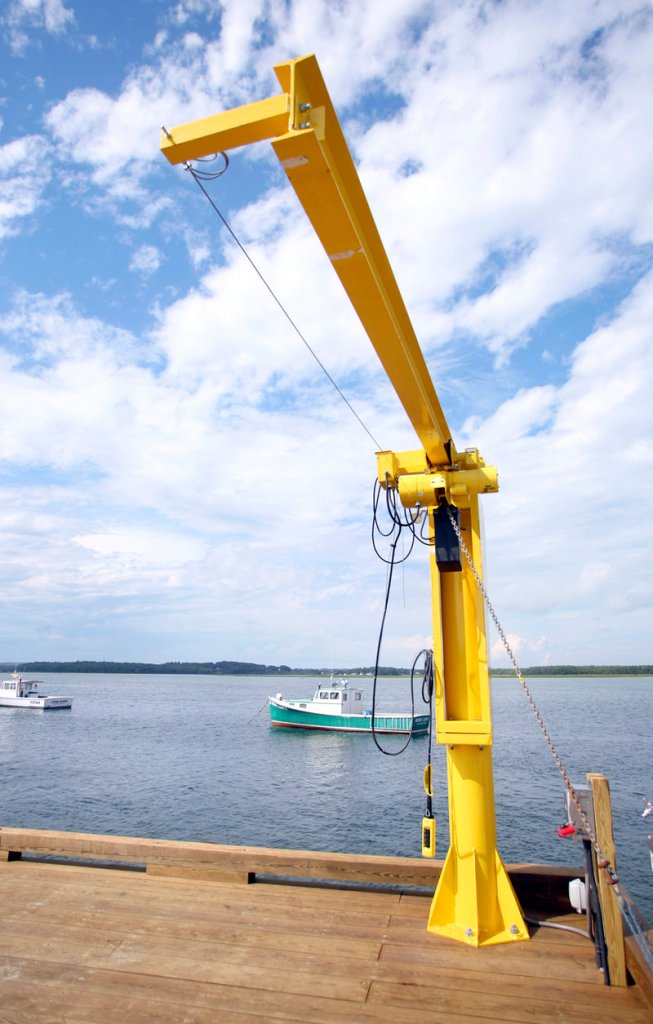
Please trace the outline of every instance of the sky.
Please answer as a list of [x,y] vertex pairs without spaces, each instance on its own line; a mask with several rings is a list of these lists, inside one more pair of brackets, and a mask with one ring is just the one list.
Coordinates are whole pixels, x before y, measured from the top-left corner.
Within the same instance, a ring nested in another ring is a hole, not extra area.
[[[521,665],[652,663],[653,568],[653,5],[635,0],[402,0],[178,0],[113,0],[3,0],[0,7],[0,572],[4,597],[0,628],[0,660],[250,661],[298,668],[373,665],[385,593],[386,569],[370,545],[376,446],[329,382],[186,170],[170,166],[159,151],[160,125],[172,126],[279,93],[273,65],[307,53],[316,53],[458,448],[474,446],[499,471],[500,493],[483,497],[485,581],[493,604]],[[206,188],[258,269],[381,448],[401,451],[419,446],[405,414],[267,141],[232,152],[228,171]],[[420,547],[395,574],[382,651],[381,664],[404,666],[432,642],[428,553]],[[508,664],[493,626],[489,627],[493,666]]]

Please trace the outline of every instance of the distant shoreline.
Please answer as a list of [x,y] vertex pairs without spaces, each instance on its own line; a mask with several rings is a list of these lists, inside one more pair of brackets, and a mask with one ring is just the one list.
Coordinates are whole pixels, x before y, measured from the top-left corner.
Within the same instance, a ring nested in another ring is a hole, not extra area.
[[[286,665],[275,666],[244,662],[228,661],[199,663],[193,662],[168,662],[160,664],[129,662],[87,661],[28,661],[20,663],[0,663],[0,671],[12,672],[16,669],[24,673],[29,672],[128,674],[163,674],[230,676],[329,676],[373,677],[374,666],[332,669],[318,668],[292,668]],[[603,666],[589,665],[583,666],[560,665],[556,666],[533,666],[521,669],[524,676],[564,677],[585,676],[598,677],[653,676],[653,665]],[[408,668],[379,667],[379,676],[388,677],[408,676],[411,672]],[[495,678],[514,678],[514,670],[507,668],[490,669],[490,675]]]

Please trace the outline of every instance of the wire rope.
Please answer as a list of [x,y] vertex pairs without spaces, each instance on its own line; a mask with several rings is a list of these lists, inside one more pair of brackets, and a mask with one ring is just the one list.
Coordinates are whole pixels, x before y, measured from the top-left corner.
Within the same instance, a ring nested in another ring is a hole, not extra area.
[[184,165],[185,169],[189,172],[228,232],[284,316],[347,407],[374,444],[375,450],[380,451],[382,448],[340,387],[329,372],[299,327],[273,289],[205,187],[203,182],[217,179],[227,170],[229,163],[226,154],[220,154],[225,159],[225,165],[220,171],[211,173],[196,169],[188,161]]

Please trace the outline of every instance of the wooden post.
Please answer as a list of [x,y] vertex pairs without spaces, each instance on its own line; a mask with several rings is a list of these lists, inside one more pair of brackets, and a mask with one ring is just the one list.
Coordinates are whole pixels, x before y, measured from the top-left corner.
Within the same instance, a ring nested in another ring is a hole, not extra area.
[[[610,984],[614,986],[627,986],[623,925],[622,917],[617,898],[606,871],[598,867],[595,850],[593,852],[603,923],[605,940],[607,948],[610,979]],[[613,832],[609,780],[601,773],[588,773],[587,778],[592,790],[596,837],[599,848],[616,872],[616,856]]]

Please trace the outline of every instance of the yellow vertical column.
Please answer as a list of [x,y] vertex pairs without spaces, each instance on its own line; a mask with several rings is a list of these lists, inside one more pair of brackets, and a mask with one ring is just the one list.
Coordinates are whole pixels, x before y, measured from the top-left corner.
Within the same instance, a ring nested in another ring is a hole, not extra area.
[[[490,693],[483,599],[466,559],[461,551],[462,570],[441,572],[433,552],[431,559],[436,679],[436,741],[446,745],[450,828],[450,846],[432,903],[428,923],[428,930],[476,946],[528,939],[528,932],[514,891],[497,850],[492,758]],[[481,545],[478,498],[474,495],[460,511],[460,528],[477,570],[481,572]]]

